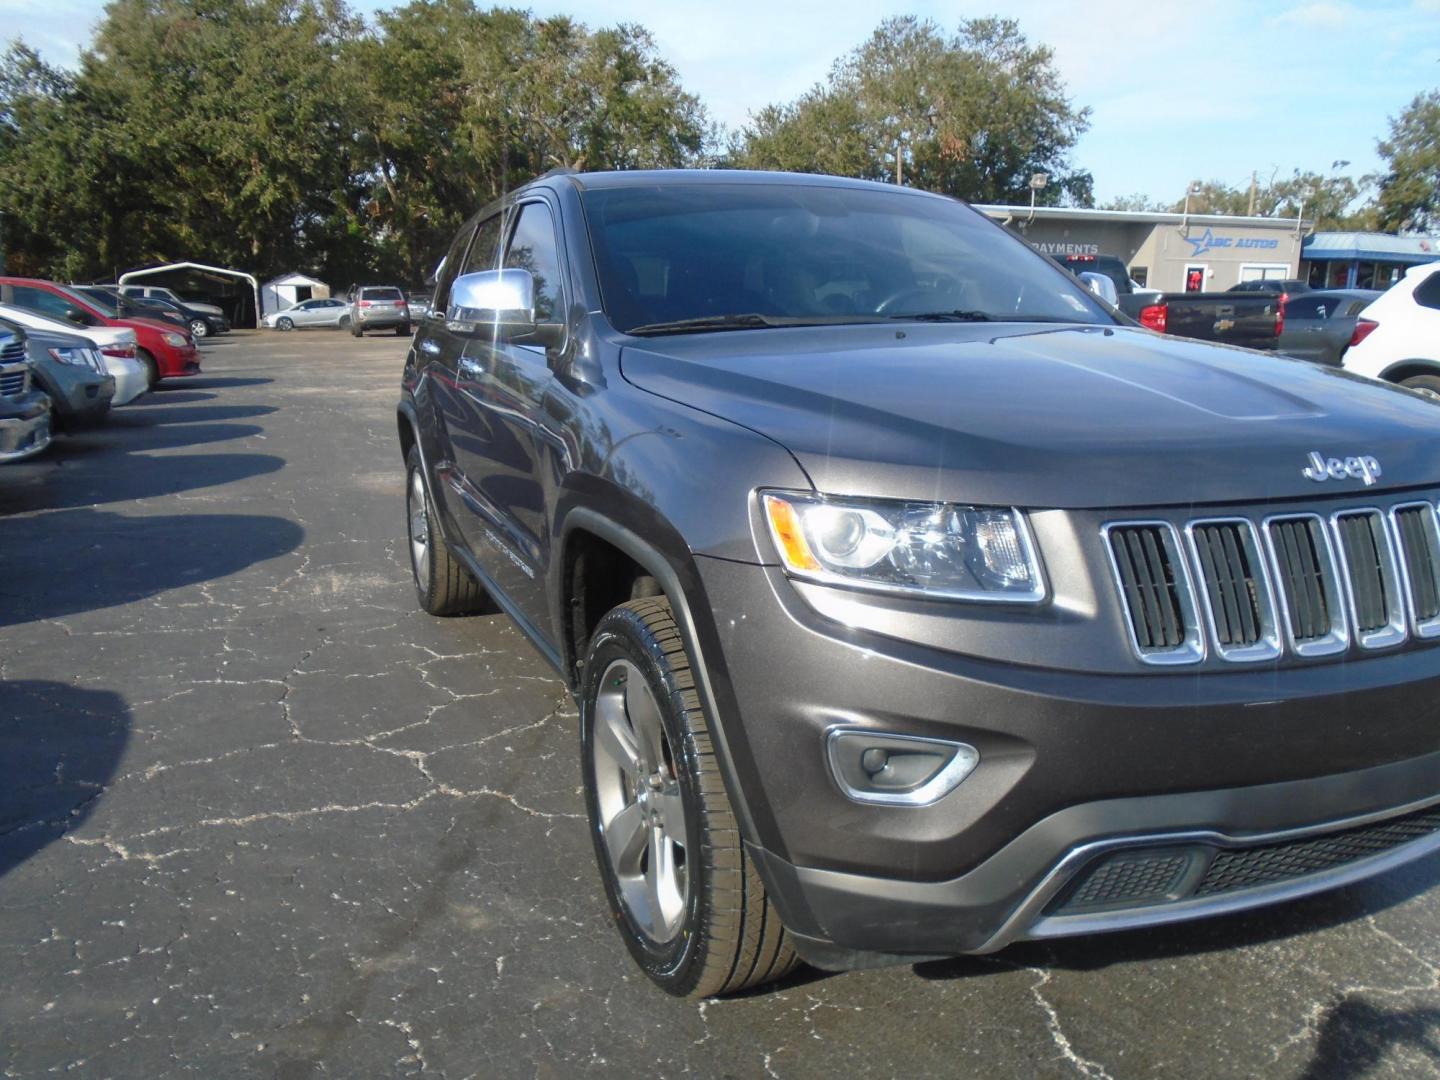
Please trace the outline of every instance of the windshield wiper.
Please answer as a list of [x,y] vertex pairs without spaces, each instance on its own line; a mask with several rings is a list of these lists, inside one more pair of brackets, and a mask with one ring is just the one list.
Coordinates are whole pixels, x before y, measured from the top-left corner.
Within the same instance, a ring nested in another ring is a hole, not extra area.
[[897,314],[888,317],[892,320],[924,321],[941,322],[983,322],[996,321],[994,316],[982,311],[974,310],[953,310],[949,311],[939,311]]
[[851,315],[778,316],[755,313],[743,313],[699,317],[672,321],[646,324],[631,328],[627,333],[640,336],[676,333],[694,333],[710,331],[854,324],[886,321],[882,318]]

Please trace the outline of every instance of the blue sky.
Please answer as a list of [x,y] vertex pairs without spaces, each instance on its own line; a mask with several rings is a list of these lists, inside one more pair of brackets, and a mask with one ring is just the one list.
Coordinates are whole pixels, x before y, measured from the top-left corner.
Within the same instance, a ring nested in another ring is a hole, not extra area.
[[[1417,93],[1440,85],[1440,0],[1064,0],[1011,0],[974,3],[794,2],[657,3],[653,0],[576,0],[532,5],[537,14],[568,13],[593,26],[635,21],[649,28],[689,89],[700,94],[720,122],[741,127],[751,111],[769,102],[790,99],[823,77],[834,59],[858,43],[888,14],[916,13],[951,28],[962,18],[1001,11],[1018,19],[1030,39],[1050,45],[1075,100],[1093,109],[1092,126],[1074,153],[1075,164],[1094,172],[1099,200],[1136,191],[1167,200],[1180,197],[1188,180],[1217,178],[1237,185],[1296,168],[1326,172],[1339,160],[1355,175],[1376,169],[1375,141],[1392,117]],[[7,35],[21,35],[54,63],[72,64],[102,13],[102,0],[0,0]],[[351,0],[367,13],[390,3]]]

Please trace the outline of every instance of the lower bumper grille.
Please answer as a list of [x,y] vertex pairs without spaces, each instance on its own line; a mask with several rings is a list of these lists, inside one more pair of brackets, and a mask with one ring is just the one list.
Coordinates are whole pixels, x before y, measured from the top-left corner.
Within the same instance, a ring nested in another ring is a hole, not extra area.
[[1292,881],[1385,853],[1410,842],[1440,833],[1440,807],[1432,807],[1406,815],[1323,835],[1250,847],[1219,849],[1203,845],[1122,851],[1103,857],[1084,870],[1049,904],[1046,914],[1059,916],[1158,905],[1184,900],[1211,897]]

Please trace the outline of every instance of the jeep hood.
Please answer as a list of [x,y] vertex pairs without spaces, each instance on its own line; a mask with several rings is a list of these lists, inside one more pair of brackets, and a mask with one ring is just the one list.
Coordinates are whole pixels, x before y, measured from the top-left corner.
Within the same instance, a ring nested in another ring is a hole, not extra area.
[[[623,347],[622,376],[638,387],[751,428],[790,449],[820,491],[870,496],[1063,508],[1137,507],[1333,496],[1440,482],[1440,406],[1408,391],[1293,359],[1117,327],[943,324],[772,329],[666,337]],[[1351,477],[1318,482],[1304,477],[1313,451],[1329,458],[1374,457],[1383,471],[1374,489]]]

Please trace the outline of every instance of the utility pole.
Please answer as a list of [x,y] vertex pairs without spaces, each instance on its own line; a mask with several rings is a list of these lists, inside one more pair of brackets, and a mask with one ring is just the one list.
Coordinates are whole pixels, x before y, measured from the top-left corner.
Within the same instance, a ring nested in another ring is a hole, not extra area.
[[897,186],[903,186],[903,143],[896,142],[896,180]]
[[1252,169],[1252,179],[1249,191],[1249,197],[1248,216],[1255,216],[1257,195],[1258,177],[1258,172]]

